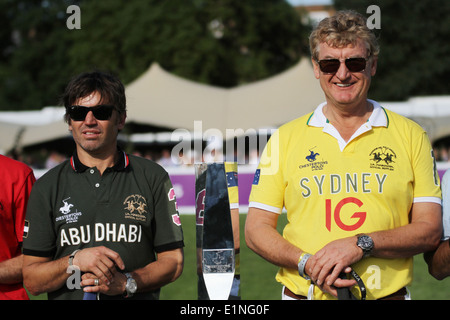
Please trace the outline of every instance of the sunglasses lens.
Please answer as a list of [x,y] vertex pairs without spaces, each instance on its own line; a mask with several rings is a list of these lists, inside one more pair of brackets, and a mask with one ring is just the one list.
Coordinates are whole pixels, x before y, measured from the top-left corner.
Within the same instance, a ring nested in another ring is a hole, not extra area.
[[[319,63],[320,70],[325,73],[336,73],[338,70],[340,66],[340,61],[337,59],[324,59],[326,60],[321,60],[317,63]],[[360,72],[364,70],[366,66],[366,59],[364,58],[350,58],[345,60],[345,64],[349,71],[352,72]]]
[[89,111],[92,111],[94,116],[97,120],[108,120],[111,118],[112,112],[114,108],[113,106],[100,105],[98,106],[93,107],[77,106],[71,106],[69,109],[69,115],[72,120],[77,121],[84,121]]
[[366,66],[366,59],[362,58],[350,58],[345,60],[345,63],[350,72],[360,72],[364,70]]
[[72,120],[77,121],[83,121],[85,118],[88,112],[88,108],[79,106],[71,106],[69,110],[69,115]]
[[109,120],[111,117],[113,109],[113,106],[102,106],[95,107],[95,110],[93,110],[93,113],[96,119],[99,120]]
[[319,63],[320,70],[325,73],[336,73],[340,66],[340,61],[337,59],[328,59],[326,60],[320,60]]

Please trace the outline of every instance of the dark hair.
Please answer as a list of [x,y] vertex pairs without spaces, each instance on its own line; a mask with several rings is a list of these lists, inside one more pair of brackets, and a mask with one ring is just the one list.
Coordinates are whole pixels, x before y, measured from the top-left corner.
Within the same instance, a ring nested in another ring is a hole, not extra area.
[[108,104],[113,105],[119,114],[126,113],[126,102],[125,89],[121,81],[115,76],[106,72],[96,71],[92,72],[88,72],[82,73],[74,77],[68,84],[62,97],[62,104],[66,107],[66,112],[64,116],[64,121],[69,122],[70,118],[68,114],[68,108],[74,104],[79,99],[86,97],[95,92],[100,94],[100,100],[102,104]]

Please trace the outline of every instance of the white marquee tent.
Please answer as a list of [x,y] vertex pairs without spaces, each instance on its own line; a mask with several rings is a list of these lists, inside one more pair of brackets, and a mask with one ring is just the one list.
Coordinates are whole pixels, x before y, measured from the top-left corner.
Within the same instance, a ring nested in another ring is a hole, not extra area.
[[[314,77],[310,59],[304,58],[295,66],[279,74],[267,79],[228,89],[197,83],[174,75],[164,70],[156,62],[143,74],[134,81],[126,86],[128,121],[173,129],[183,128],[192,131],[196,121],[201,121],[201,130],[218,129],[227,137],[225,130],[273,128],[313,110],[320,102],[324,101],[324,96],[318,82]],[[39,111],[0,112],[0,154],[5,152],[16,146],[27,146],[63,137],[69,136],[67,124],[63,122],[64,107],[46,107]],[[450,135],[450,96],[440,96],[438,97],[416,97],[404,102],[381,102],[383,106],[406,116],[420,123],[428,132],[432,141]]]
[[254,129],[277,126],[313,110],[325,98],[318,82],[314,77],[311,62],[305,57],[295,66],[271,78],[229,89],[220,88],[193,82],[173,75],[164,70],[157,64],[153,64],[147,72],[127,86],[127,91],[128,116],[129,120],[139,123],[147,123],[172,128],[183,128],[194,131],[194,121],[202,121],[202,128],[206,130],[212,128],[218,129],[224,133],[228,129]]
[[60,107],[46,107],[41,110],[35,111],[15,111],[0,112],[0,153],[6,152],[16,146],[26,146],[61,138],[69,135],[68,126],[63,120],[64,108]]
[[[313,74],[311,63],[308,59],[304,58],[295,66],[271,78],[238,87],[227,89],[201,84],[170,74],[155,63],[141,76],[126,86],[128,121],[173,129],[182,128],[192,131],[194,127],[194,121],[202,121],[202,130],[216,128],[225,134],[225,129],[254,129],[275,127],[310,111],[323,100],[323,94]],[[65,110],[60,107],[47,107],[39,111],[0,112],[0,150],[7,151],[16,145],[25,146],[67,136],[68,134],[67,124],[62,119]]]
[[407,117],[419,123],[427,132],[431,140],[434,141],[445,137],[450,136],[450,96],[430,96],[426,97],[414,97],[404,102],[383,102],[382,105],[391,110]]

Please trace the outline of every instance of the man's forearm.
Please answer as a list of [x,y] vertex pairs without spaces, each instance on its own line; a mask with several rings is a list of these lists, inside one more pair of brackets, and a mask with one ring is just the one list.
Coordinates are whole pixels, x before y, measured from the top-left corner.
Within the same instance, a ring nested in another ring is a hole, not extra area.
[[391,230],[369,233],[374,242],[374,248],[371,254],[373,256],[383,258],[407,258],[418,254],[436,249],[439,242],[439,232],[427,231],[430,230],[427,226],[420,224],[411,224]]
[[299,248],[290,243],[281,236],[276,229],[278,215],[261,209],[253,208],[249,209],[245,226],[245,239],[248,247],[256,253],[268,261],[280,267],[283,267],[295,269],[297,268],[298,260],[302,252]]
[[31,294],[36,295],[46,292],[52,292],[62,287],[66,282],[71,273],[67,273],[68,263],[68,256],[57,260],[49,261],[48,259],[28,256],[24,255],[23,274],[23,280],[25,286]]
[[141,269],[136,270],[132,273],[133,277],[137,282],[138,292],[144,292],[157,289],[176,280],[181,275],[183,268],[183,249],[176,249],[158,254],[158,260]]
[[372,252],[372,256],[383,258],[404,258],[411,257],[417,254],[435,250],[439,244],[442,233],[441,205],[434,203],[414,203],[411,212],[411,223],[394,229],[375,232],[369,234],[372,238],[374,242],[374,248]]
[[436,251],[424,253],[424,257],[428,265],[429,273],[434,277],[439,280],[441,280],[450,275],[450,240],[448,240],[440,243],[440,244]]
[[0,284],[13,284],[22,282],[22,271],[23,255],[22,255],[0,262]]

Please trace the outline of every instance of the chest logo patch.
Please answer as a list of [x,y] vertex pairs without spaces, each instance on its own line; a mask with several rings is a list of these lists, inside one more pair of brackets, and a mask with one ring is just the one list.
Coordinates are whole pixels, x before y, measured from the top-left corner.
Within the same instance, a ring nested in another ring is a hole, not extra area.
[[328,162],[328,161],[321,160],[317,157],[323,158],[320,154],[320,153],[315,151],[316,147],[315,145],[314,147],[310,148],[306,154],[305,159],[308,162],[303,162],[303,163],[299,165],[299,169],[307,168],[311,168],[312,171],[321,170],[323,170],[326,164],[327,166]]
[[125,212],[125,218],[143,222],[145,222],[147,218],[147,203],[145,198],[141,195],[135,194],[136,195],[131,195],[127,197],[123,203]]
[[83,214],[77,210],[73,210],[74,205],[73,204],[69,202],[70,198],[70,197],[67,198],[62,200],[62,205],[59,209],[59,212],[62,214],[57,217],[56,216],[56,221],[61,221],[65,220],[66,223],[72,223],[77,222],[79,217]]
[[381,146],[383,147],[378,147],[372,150],[370,154],[369,153],[370,164],[370,168],[380,169],[393,171],[394,169],[393,163],[395,163],[397,158],[397,156],[395,152],[390,148],[385,146]]

